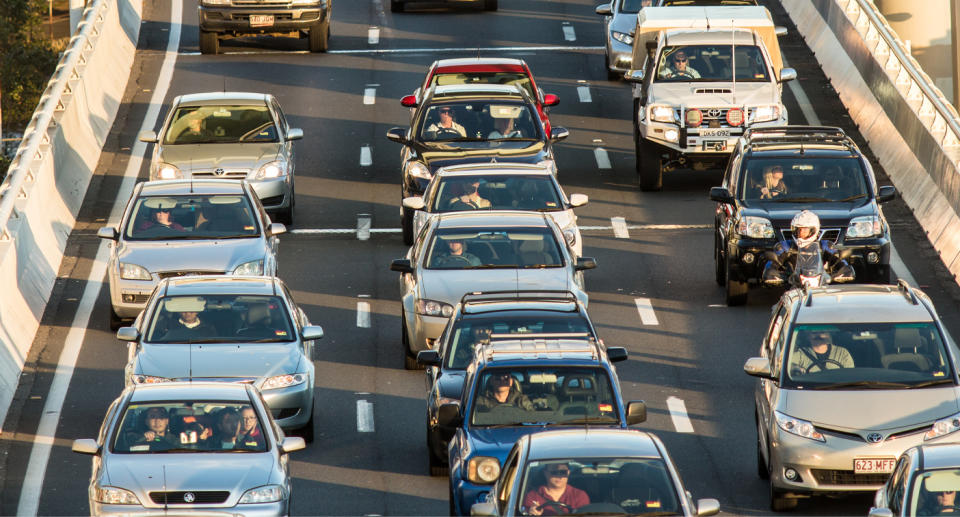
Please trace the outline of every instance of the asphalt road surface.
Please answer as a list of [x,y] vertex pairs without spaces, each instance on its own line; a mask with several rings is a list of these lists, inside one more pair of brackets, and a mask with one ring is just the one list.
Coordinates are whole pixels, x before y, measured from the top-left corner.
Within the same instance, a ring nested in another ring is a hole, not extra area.
[[[663,438],[695,498],[717,497],[725,514],[768,514],[767,484],[756,477],[752,393],[755,380],[742,373],[743,360],[756,353],[778,291],[753,291],[747,307],[727,308],[713,277],[712,204],[706,192],[720,182],[720,171],[676,171],[665,175],[663,192],[640,193],[634,171],[629,86],[605,80],[601,25],[593,0],[503,0],[497,13],[429,7],[400,14],[390,13],[387,0],[339,0],[335,5],[330,54],[308,54],[306,40],[263,37],[224,42],[224,56],[199,55],[195,1],[183,3],[180,48],[164,103],[183,93],[217,90],[269,92],[277,96],[293,126],[303,128],[305,136],[297,145],[295,230],[356,229],[358,214],[370,214],[375,232],[364,242],[351,233],[293,233],[282,237],[279,273],[312,320],[326,329],[316,365],[316,442],[292,458],[294,514],[443,515],[447,510],[447,479],[429,477],[425,444],[424,374],[402,369],[397,274],[388,270],[389,261],[406,253],[399,232],[399,146],[386,140],[384,132],[409,120],[398,100],[418,86],[433,59],[473,55],[522,57],[532,66],[541,88],[562,98],[550,114],[553,125],[569,128],[572,136],[557,147],[559,178],[567,193],[587,193],[591,203],[578,210],[581,225],[601,228],[584,232],[584,255],[596,257],[600,267],[587,273],[591,315],[607,345],[625,345],[631,358],[617,366],[626,398],[647,401],[650,420],[641,426]],[[42,475],[25,479],[32,446],[58,360],[73,324],[99,244],[95,232],[108,218],[158,79],[171,28],[171,2],[146,2],[139,51],[122,106],[68,246],[58,282],[3,433],[0,473],[0,514],[16,514],[23,486],[39,493],[38,512],[43,515],[86,514],[90,458],[70,452],[72,439],[96,436],[107,406],[121,392],[126,349],[108,329],[109,300],[105,289],[95,300],[80,352],[60,416],[49,461]],[[770,2],[777,23],[791,30],[781,43],[787,62],[798,70],[799,80],[783,90],[791,122],[840,125],[866,146],[808,49],[777,2]],[[884,206],[898,251],[914,279],[930,294],[953,335],[960,335],[957,287],[939,262],[909,210],[898,200]],[[802,500],[798,514],[864,515],[871,496]],[[370,303],[370,326],[357,326],[358,300]],[[615,236],[610,219],[624,217],[629,236]],[[639,312],[637,299],[652,306],[654,318]],[[372,405],[372,425],[357,415]],[[810,102],[793,93],[798,86]]]

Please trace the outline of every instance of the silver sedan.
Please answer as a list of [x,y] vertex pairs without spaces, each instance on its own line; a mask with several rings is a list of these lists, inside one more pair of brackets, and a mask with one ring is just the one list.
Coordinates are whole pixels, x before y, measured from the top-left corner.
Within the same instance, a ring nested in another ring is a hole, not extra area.
[[632,67],[633,37],[637,22],[637,14],[641,8],[650,5],[651,0],[611,0],[610,2],[597,6],[594,12],[604,17],[604,24],[605,54],[607,75],[609,80],[622,79],[625,72]]
[[109,407],[98,439],[75,439],[72,450],[93,457],[88,495],[90,515],[122,515],[201,514],[267,516],[288,515],[291,487],[287,454],[305,448],[304,439],[297,437],[286,437],[270,416],[270,412],[253,386],[244,384],[210,383],[177,383],[150,386],[138,385],[127,388]]
[[99,230],[99,237],[115,241],[111,248],[108,272],[111,300],[111,329],[116,330],[126,320],[136,317],[145,306],[147,298],[160,279],[194,274],[241,275],[275,275],[277,270],[278,235],[287,231],[283,224],[271,222],[251,188],[239,180],[224,181],[207,179],[145,182],[137,185],[118,228],[105,226]]

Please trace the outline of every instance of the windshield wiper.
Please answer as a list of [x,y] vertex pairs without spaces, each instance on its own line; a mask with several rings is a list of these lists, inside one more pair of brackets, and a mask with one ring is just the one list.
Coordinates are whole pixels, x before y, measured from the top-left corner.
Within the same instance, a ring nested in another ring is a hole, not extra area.
[[853,195],[839,200],[837,201],[841,202],[847,202],[866,197],[866,193],[862,193],[860,194]]
[[555,426],[579,424],[602,423],[617,423],[618,420],[613,418],[607,417],[586,417],[582,418],[574,419],[569,420],[554,422],[549,425]]
[[911,389],[918,388],[922,388],[937,385],[948,384],[952,384],[954,383],[953,379],[945,378],[941,379],[937,379],[916,384],[909,386]]
[[857,387],[882,388],[910,388],[915,386],[904,383],[880,381],[874,381],[862,380],[860,381],[856,381],[836,383],[816,386],[811,386],[811,389],[821,390],[830,389],[836,389]]
[[499,265],[495,264],[483,264],[485,265],[474,266],[462,269],[516,269],[520,267],[519,265],[515,264],[503,264]]
[[167,344],[210,344],[225,343],[236,344],[239,342],[234,338],[208,338],[206,339],[192,339],[188,342],[190,343],[176,342],[165,343]]
[[769,201],[777,203],[798,202],[832,202],[833,200],[827,198],[819,197],[790,197],[784,198],[778,197],[775,199]]
[[524,422],[513,422],[480,426],[485,428],[492,429],[511,427],[532,426],[547,426],[552,424],[549,422]]

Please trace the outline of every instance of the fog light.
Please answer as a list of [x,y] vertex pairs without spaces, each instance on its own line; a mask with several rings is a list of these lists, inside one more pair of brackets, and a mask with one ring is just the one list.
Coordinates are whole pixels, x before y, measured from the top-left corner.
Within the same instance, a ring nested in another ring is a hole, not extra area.
[[742,261],[747,264],[751,264],[754,262],[755,258],[754,254],[749,252],[742,255]]
[[879,254],[876,252],[869,252],[866,257],[868,262],[872,264],[875,264],[879,262]]
[[679,135],[677,130],[673,129],[670,129],[665,132],[665,136],[666,140],[673,142],[674,142],[678,141],[678,137]]
[[136,295],[132,294],[123,294],[122,297],[124,303],[134,303]]
[[800,478],[798,472],[791,468],[785,468],[784,475],[787,480],[797,482]]

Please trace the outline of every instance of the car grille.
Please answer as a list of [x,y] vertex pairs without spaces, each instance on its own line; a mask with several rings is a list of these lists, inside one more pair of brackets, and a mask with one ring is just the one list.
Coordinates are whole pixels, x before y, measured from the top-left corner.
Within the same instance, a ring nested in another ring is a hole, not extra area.
[[[275,22],[294,20],[292,13],[273,13],[274,21]],[[250,17],[250,14],[244,13],[236,13],[232,15],[232,20],[237,21],[248,21]]]
[[225,273],[221,271],[168,271],[164,272],[157,272],[157,274],[160,279],[180,277],[188,276],[211,275],[222,275]]
[[[820,233],[820,240],[827,240],[833,242],[837,242],[841,233],[841,229],[837,228],[821,228]],[[793,238],[791,228],[782,228],[780,230],[783,240],[791,241]]]
[[[149,495],[154,504],[166,504],[170,505],[181,504],[189,504],[193,505],[204,504],[223,504],[228,498],[231,492],[227,491],[171,491],[167,492],[150,492]],[[187,502],[185,499],[186,494],[193,494],[193,501]]]
[[221,172],[213,171],[194,171],[191,173],[193,178],[209,178],[232,179],[244,179],[248,176],[248,171],[225,171]]
[[290,3],[289,0],[233,0],[233,6],[245,6],[268,7],[278,7],[276,6],[285,7]]
[[822,485],[881,485],[887,481],[889,474],[854,474],[854,471],[848,470],[811,469],[811,473],[817,482]]

